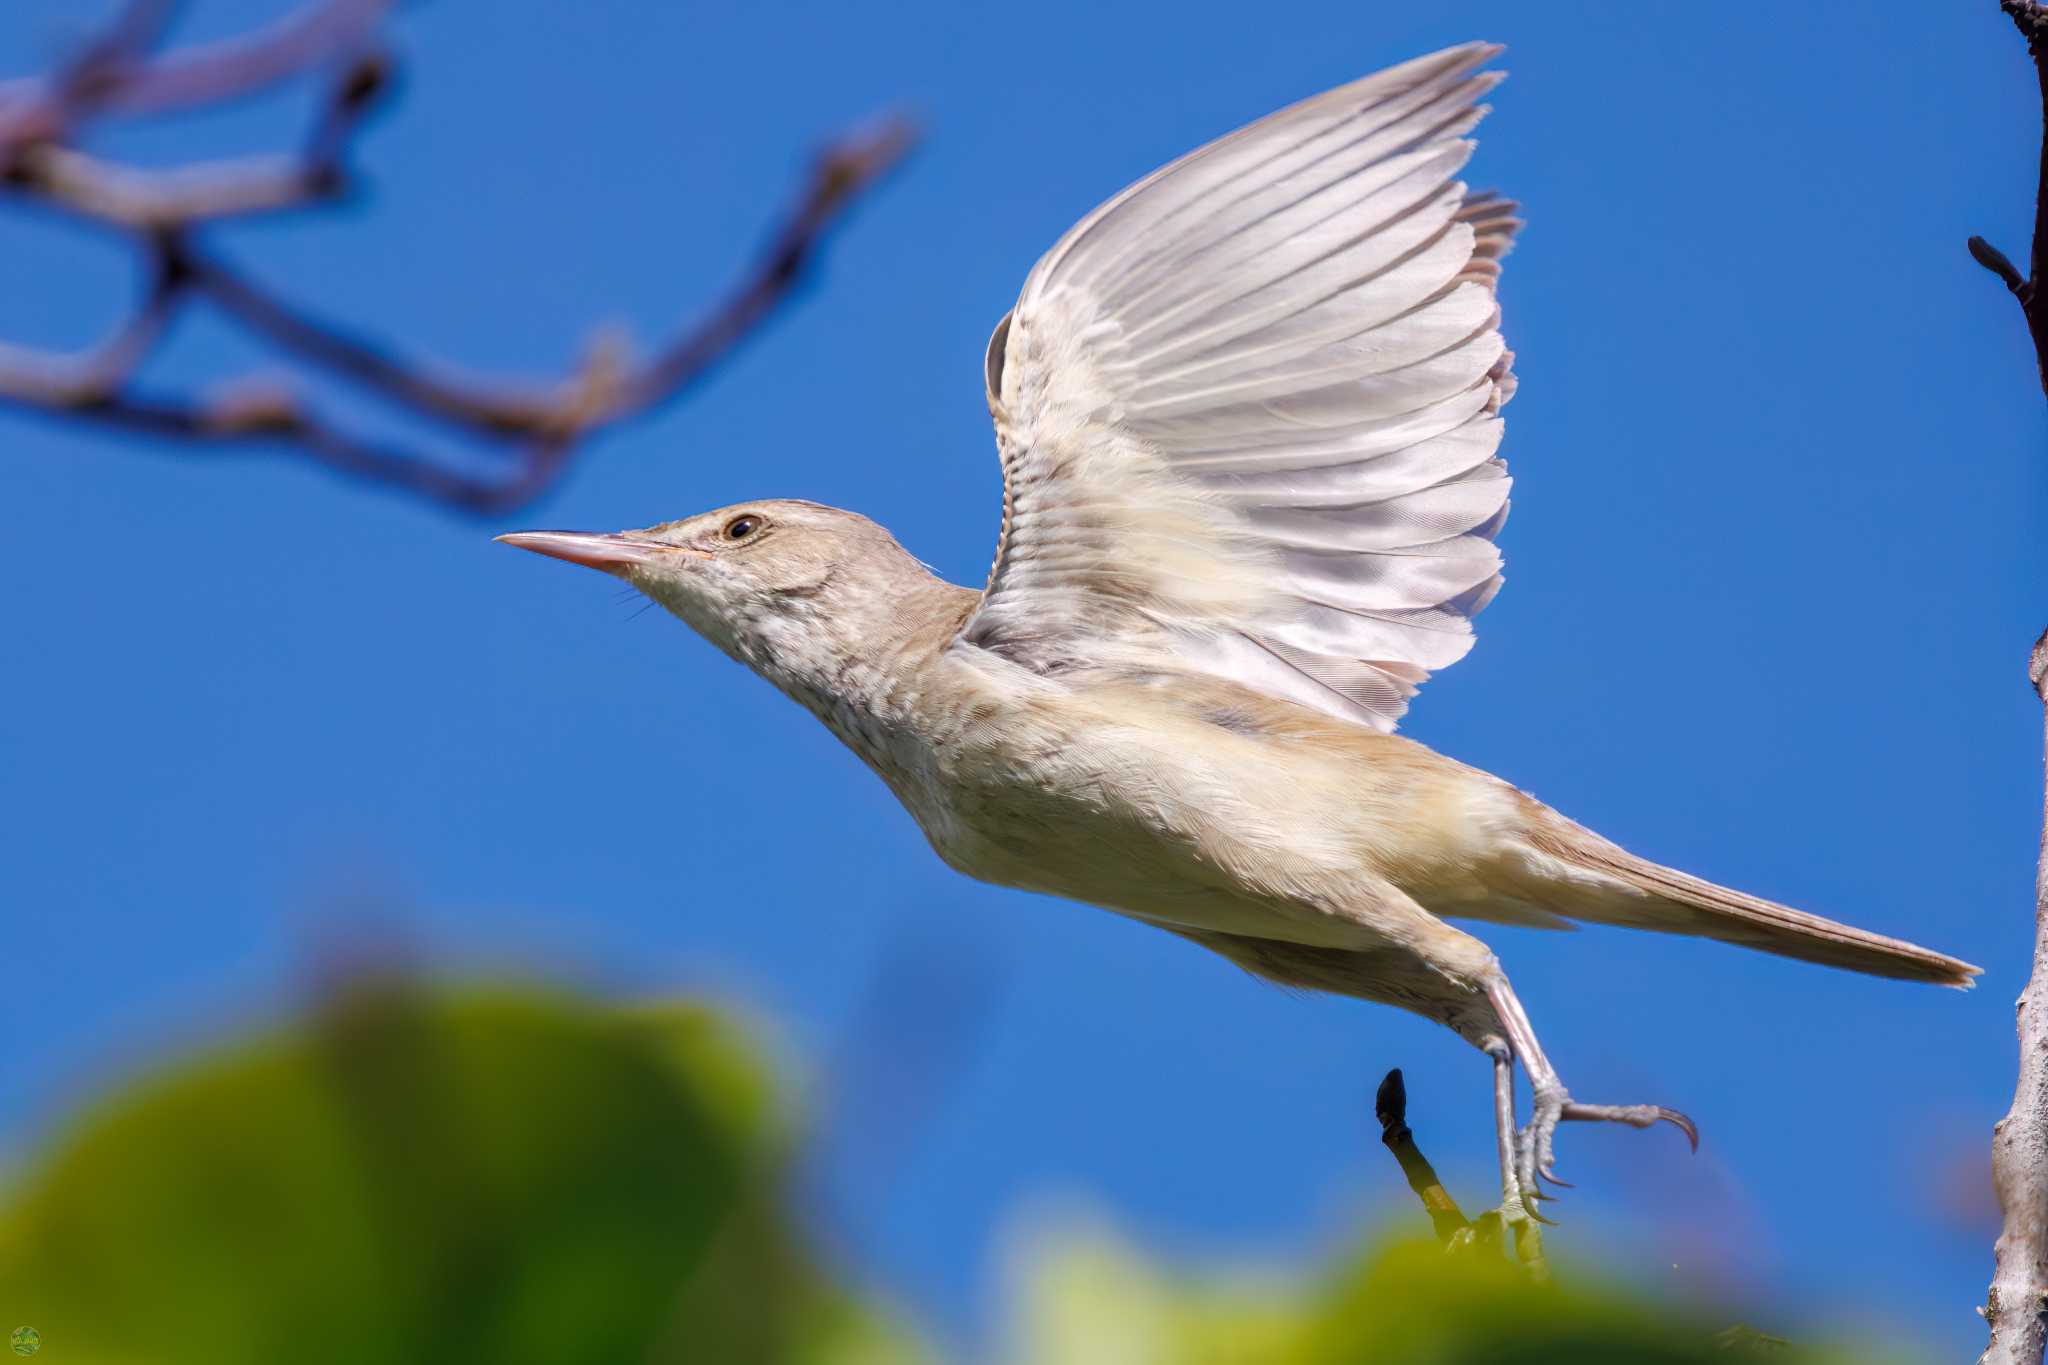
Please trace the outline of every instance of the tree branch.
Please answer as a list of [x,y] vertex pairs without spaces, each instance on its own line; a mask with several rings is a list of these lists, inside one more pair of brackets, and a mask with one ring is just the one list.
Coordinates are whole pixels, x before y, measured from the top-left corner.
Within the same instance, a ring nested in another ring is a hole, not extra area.
[[169,324],[186,283],[169,252],[159,249],[154,255],[148,283],[132,315],[99,345],[76,355],[58,355],[0,343],[0,396],[57,410],[75,409],[104,401],[125,386]]
[[[1995,1246],[1995,1270],[1983,1309],[1990,1336],[1979,1365],[2041,1365],[2048,1342],[2048,800],[2044,800],[2043,829],[2037,874],[2033,957],[2029,979],[2015,1007],[2020,1062],[2012,1105],[1993,1131],[1993,1176],[2004,1222]],[[2021,306],[2033,343],[2044,393],[2048,393],[2048,184],[2048,8],[2032,0],[2001,0],[2001,7],[2027,41],[2041,95],[2042,127],[2034,230],[2026,278],[2002,253],[1977,236],[1968,241],[1972,256],[2004,282]],[[2027,675],[2048,719],[2048,632],[2034,643]]]
[[[2038,1365],[2048,1344],[2048,1007],[2048,926],[2048,798],[2044,798],[2043,833],[2037,870],[2034,950],[2030,977],[2015,1007],[2019,1044],[2019,1072],[2012,1107],[1993,1129],[1993,1176],[2003,1217],[2003,1227],[1995,1245],[1996,1267],[1983,1313],[1991,1333],[1979,1365]],[[2035,642],[2029,661],[2028,677],[2044,708],[2044,728],[2048,728],[2048,631]]]
[[236,38],[188,47],[154,57],[146,56],[175,5],[169,0],[134,0],[103,36],[57,76],[0,82],[0,149],[65,137],[81,125],[102,116],[157,115],[235,101],[300,76],[367,40],[392,7],[392,0],[316,0],[267,27]]
[[2001,7],[2023,35],[2035,65],[2040,91],[2044,129],[2039,162],[2034,226],[2027,274],[2024,278],[2008,257],[1980,236],[1971,236],[1966,245],[1973,259],[2000,278],[2020,305],[2037,356],[2037,366],[2044,394],[2048,396],[2048,295],[2043,292],[2043,278],[2048,275],[2048,9],[2034,0],[2001,0]]
[[[150,56],[169,11],[167,0],[134,0],[103,36],[55,76],[0,84],[0,190],[17,202],[50,209],[121,235],[142,255],[154,284],[133,315],[102,345],[80,355],[60,355],[0,344],[0,405],[164,438],[179,444],[293,451],[345,472],[480,514],[510,510],[547,490],[588,436],[667,403],[729,354],[800,285],[823,240],[855,200],[902,160],[916,137],[907,119],[889,118],[828,145],[761,256],[711,312],[637,361],[620,338],[600,331],[575,371],[555,380],[483,379],[413,357],[310,310],[248,276],[199,240],[202,228],[227,219],[315,207],[347,194],[350,139],[390,81],[392,61],[374,40],[391,0],[317,0],[271,27],[243,37]],[[464,454],[424,455],[353,436],[275,380],[246,379],[199,397],[138,393],[133,378],[181,307],[208,304],[304,368],[341,379],[388,403],[447,427],[477,448]],[[117,165],[69,143],[69,137],[98,117],[157,113],[229,100],[318,69],[333,70],[331,92],[298,152],[153,170]]]
[[94,223],[125,231],[148,232],[307,206],[324,195],[320,181],[298,157],[266,156],[193,164],[163,171],[125,167],[58,144],[40,143],[19,150],[5,168],[4,185],[14,193]]
[[[1375,1113],[1382,1126],[1382,1139],[1430,1217],[1435,1234],[1447,1251],[1466,1252],[1479,1247],[1499,1255],[1503,1221],[1500,1209],[1490,1210],[1469,1221],[1442,1183],[1432,1164],[1421,1152],[1406,1121],[1406,1090],[1402,1072],[1396,1067],[1385,1076],[1375,1095]],[[1547,1283],[1551,1277],[1538,1228],[1526,1218],[1514,1224],[1514,1250],[1516,1262],[1534,1283]]]
[[1394,1156],[1410,1186],[1421,1201],[1439,1240],[1448,1246],[1456,1236],[1472,1227],[1443,1185],[1434,1168],[1420,1150],[1405,1119],[1406,1103],[1405,1082],[1400,1068],[1388,1072],[1375,1095],[1375,1114],[1382,1125],[1382,1142]]

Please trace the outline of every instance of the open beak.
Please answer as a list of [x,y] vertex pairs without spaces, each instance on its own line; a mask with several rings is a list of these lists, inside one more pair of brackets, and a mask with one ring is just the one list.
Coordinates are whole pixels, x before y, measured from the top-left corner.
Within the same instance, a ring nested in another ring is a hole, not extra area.
[[576,564],[609,571],[633,565],[653,562],[677,554],[678,546],[621,535],[557,531],[527,531],[494,537],[498,542]]

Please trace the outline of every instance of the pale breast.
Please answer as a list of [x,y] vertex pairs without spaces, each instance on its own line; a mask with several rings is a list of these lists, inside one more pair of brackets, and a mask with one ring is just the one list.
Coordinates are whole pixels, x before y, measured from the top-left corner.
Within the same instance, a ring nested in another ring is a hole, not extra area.
[[1362,910],[1382,883],[1360,838],[1367,774],[1286,738],[1245,734],[1171,690],[1088,688],[1005,703],[910,761],[877,766],[945,862],[976,879],[1083,901],[1172,927],[1349,947],[1370,946],[1376,938]]

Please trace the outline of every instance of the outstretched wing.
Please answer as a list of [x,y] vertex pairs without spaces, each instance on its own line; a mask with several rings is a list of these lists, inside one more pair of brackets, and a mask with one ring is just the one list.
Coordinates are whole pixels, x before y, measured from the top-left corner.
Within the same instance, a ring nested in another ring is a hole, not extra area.
[[1080,669],[1204,672],[1390,731],[1420,682],[1470,648],[1472,619],[1501,583],[1494,537],[1507,511],[1499,409],[1513,390],[1493,286],[1517,222],[1512,202],[1468,191],[1458,178],[1496,74],[1476,69],[1501,49],[1473,43],[1409,62],[1283,110],[1172,163],[1095,209],[1042,258],[989,346],[988,389],[1005,475],[1004,529],[986,594],[957,641],[1048,674]]

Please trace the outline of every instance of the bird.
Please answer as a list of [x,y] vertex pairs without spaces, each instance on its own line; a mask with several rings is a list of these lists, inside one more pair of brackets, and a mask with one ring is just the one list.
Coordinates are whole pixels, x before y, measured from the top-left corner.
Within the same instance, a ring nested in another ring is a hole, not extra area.
[[[1469,42],[1394,66],[1276,112],[1173,161],[1096,207],[1039,259],[985,351],[985,385],[1004,481],[995,564],[980,591],[941,580],[869,518],[804,500],[764,499],[627,532],[513,532],[499,541],[622,578],[809,710],[882,779],[947,864],[972,878],[1100,906],[1184,937],[1275,983],[1396,1006],[1448,1027],[1488,1057],[1503,1218],[1526,1230],[1556,1175],[1555,1132],[1567,1120],[1676,1125],[1697,1149],[1697,1125],[1663,1104],[1582,1104],[1563,1084],[1493,949],[1452,921],[1565,929],[1582,922],[1697,936],[1877,976],[1966,988],[1980,969],[1946,954],[1759,899],[1636,856],[1505,782],[1394,732],[1420,684],[1472,647],[1473,621],[1503,583],[1497,538],[1509,507],[1501,411],[1516,389],[1495,286],[1521,221],[1517,203],[1461,181],[1501,47]],[[1531,1089],[1528,1121],[1518,1122],[1517,1065]]]

